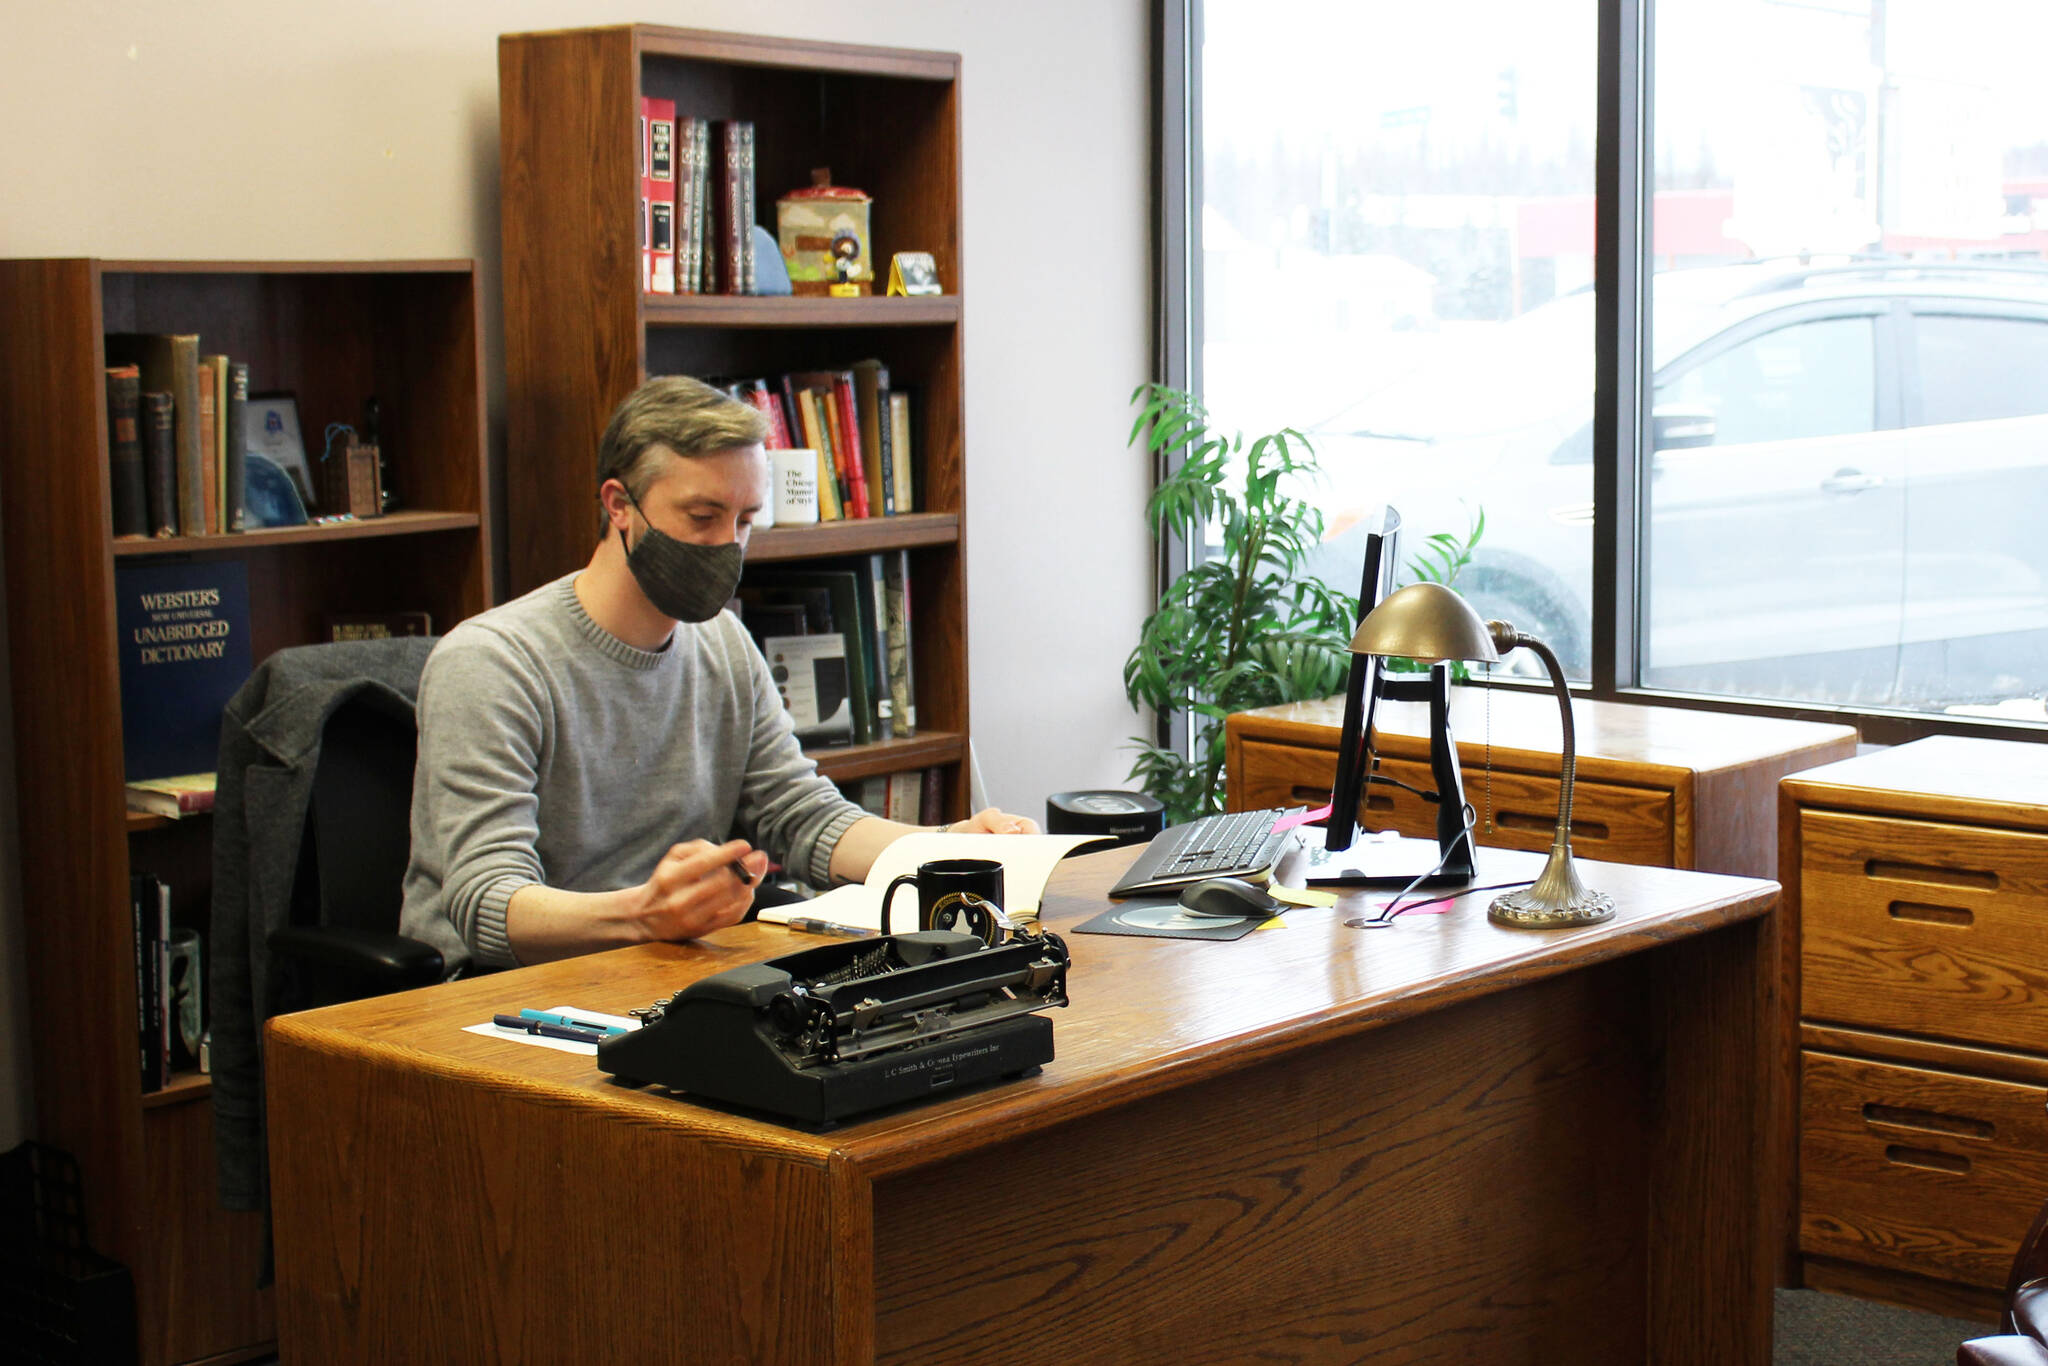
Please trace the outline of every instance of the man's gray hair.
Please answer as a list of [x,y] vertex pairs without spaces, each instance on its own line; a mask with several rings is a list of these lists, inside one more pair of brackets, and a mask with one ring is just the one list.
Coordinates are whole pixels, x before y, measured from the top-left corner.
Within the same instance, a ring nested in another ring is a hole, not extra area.
[[651,453],[659,446],[687,459],[763,443],[770,427],[762,412],[690,376],[663,376],[648,380],[620,403],[603,432],[598,453],[598,488],[608,479],[618,478],[636,498],[659,473],[661,456]]

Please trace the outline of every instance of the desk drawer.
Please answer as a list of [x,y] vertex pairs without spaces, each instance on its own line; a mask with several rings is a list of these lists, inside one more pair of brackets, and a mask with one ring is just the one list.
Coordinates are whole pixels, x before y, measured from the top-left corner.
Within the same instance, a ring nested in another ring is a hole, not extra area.
[[1803,1053],[1799,1238],[1802,1253],[1841,1258],[1990,1289],[2003,1288],[2017,1244],[2048,1194],[2048,1089],[1810,1052]]
[[[1671,866],[1673,843],[1673,797],[1668,791],[1579,781],[1574,789],[1573,851],[1579,857],[1636,865]],[[1242,745],[1241,788],[1231,794],[1236,809],[1324,803],[1334,780],[1335,754],[1330,750],[1248,741]],[[1554,777],[1496,770],[1491,777],[1490,790],[1495,829],[1478,835],[1482,845],[1543,851],[1548,848],[1555,827],[1559,781]],[[1371,829],[1393,829],[1405,835],[1435,838],[1436,805],[1409,791],[1384,784],[1372,784],[1361,809],[1361,822]],[[1434,786],[1427,762],[1384,758],[1381,773],[1427,791]],[[1485,771],[1468,766],[1463,770],[1467,797],[1483,821],[1490,786]]]
[[2008,1047],[2048,1051],[2048,836],[1971,826],[1809,810],[1800,812],[1802,1015],[1807,1018]]

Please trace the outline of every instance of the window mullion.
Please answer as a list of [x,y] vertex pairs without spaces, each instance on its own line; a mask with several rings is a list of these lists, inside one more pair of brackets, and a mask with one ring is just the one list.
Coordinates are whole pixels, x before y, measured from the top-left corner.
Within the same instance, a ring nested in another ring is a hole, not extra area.
[[1594,497],[1592,636],[1591,661],[1594,692],[1609,695],[1637,684],[1640,586],[1640,453],[1647,448],[1645,402],[1650,386],[1648,310],[1644,287],[1649,261],[1650,141],[1650,0],[1600,0],[1598,117],[1596,159]]

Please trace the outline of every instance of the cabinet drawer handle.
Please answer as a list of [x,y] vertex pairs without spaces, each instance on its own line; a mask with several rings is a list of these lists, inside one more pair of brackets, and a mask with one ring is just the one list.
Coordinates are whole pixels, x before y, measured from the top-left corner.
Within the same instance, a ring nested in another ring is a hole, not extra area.
[[1996,1133],[1995,1125],[1987,1121],[1920,1109],[1869,1103],[1861,1108],[1867,1122],[1977,1139],[1992,1139]]
[[1967,1157],[1930,1150],[1913,1148],[1897,1145],[1888,1145],[1885,1151],[1886,1159],[1895,1164],[1908,1166],[1960,1175],[1968,1175],[1972,1164]]
[[[1494,815],[1494,823],[1500,827],[1546,835],[1552,833],[1556,826],[1556,811],[1543,814],[1506,810],[1498,810]],[[1577,839],[1604,840],[1610,837],[1610,826],[1603,822],[1574,819],[1570,827],[1572,836]]]
[[2001,881],[1995,872],[1945,868],[1872,858],[1866,862],[1865,870],[1868,877],[1875,879],[1907,881],[1994,891]]
[[1967,927],[1973,924],[1974,912],[1966,908],[1899,901],[1892,901],[1888,908],[1890,916],[1895,919]]

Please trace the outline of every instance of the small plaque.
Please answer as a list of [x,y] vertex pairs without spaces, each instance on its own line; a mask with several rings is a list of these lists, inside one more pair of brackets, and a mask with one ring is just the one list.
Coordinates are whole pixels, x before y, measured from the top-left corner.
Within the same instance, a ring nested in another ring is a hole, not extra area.
[[887,294],[891,296],[937,295],[942,293],[933,256],[927,252],[898,252],[893,255],[887,286]]

